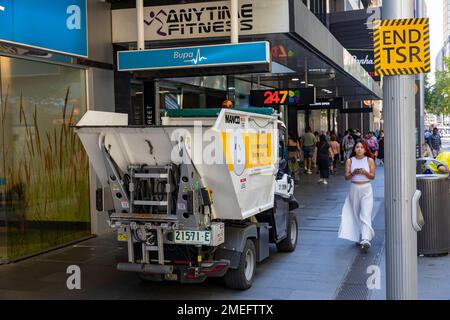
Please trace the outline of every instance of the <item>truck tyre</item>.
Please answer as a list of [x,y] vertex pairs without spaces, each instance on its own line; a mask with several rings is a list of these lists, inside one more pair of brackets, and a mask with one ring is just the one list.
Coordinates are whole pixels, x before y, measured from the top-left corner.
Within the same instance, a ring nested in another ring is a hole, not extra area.
[[298,223],[295,214],[291,213],[289,215],[289,220],[287,233],[287,237],[283,240],[280,242],[276,244],[278,250],[282,252],[291,252],[295,250],[297,244],[298,236]]
[[240,256],[239,264],[237,269],[229,269],[225,275],[225,284],[228,288],[244,290],[250,288],[252,284],[255,272],[256,266],[256,251],[255,246],[252,240],[247,239],[246,244],[243,251]]

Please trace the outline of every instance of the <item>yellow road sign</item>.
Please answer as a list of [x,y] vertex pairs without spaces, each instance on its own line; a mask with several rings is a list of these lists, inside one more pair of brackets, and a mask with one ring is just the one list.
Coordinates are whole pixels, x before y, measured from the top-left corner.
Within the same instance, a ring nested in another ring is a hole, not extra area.
[[374,46],[375,68],[375,74],[387,76],[425,73],[430,72],[430,47],[429,24],[429,18],[414,18],[410,19],[378,20],[374,21]]

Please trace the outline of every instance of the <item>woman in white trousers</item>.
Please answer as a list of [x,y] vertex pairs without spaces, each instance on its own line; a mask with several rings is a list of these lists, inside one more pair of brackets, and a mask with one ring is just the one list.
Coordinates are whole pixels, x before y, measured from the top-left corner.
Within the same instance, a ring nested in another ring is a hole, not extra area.
[[370,182],[375,178],[375,163],[367,143],[359,141],[355,145],[351,157],[345,162],[345,179],[351,181],[350,191],[346,199],[342,210],[341,223],[338,234],[339,238],[347,239],[356,242],[366,253],[371,246],[370,242],[375,234],[372,225],[373,195],[372,186]]

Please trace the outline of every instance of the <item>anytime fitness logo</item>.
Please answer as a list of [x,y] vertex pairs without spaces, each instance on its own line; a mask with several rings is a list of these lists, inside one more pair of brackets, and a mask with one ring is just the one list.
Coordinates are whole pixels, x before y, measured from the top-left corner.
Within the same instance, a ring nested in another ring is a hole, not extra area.
[[145,20],[144,19],[144,23],[148,26],[150,26],[155,20],[159,22],[159,27],[157,30],[157,34],[163,36],[167,36],[167,33],[161,30],[164,28],[164,23],[160,18],[161,15],[166,16],[167,16],[167,13],[163,10],[162,9],[155,15],[156,14],[152,11],[149,13],[150,19],[149,21]]
[[[148,26],[154,28],[157,35],[164,37],[170,36],[199,35],[207,35],[217,33],[231,32],[231,17],[230,10],[228,5],[221,5],[215,6],[207,5],[209,6],[166,10],[162,9],[153,11],[152,9],[148,14],[149,19],[144,19],[144,23]],[[253,30],[253,4],[242,4],[239,11],[240,25],[240,31],[246,31]]]

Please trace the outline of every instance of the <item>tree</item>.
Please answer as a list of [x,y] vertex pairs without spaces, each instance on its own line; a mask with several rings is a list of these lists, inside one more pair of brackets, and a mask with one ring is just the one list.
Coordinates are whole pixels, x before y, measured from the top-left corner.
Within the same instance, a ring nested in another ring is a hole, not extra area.
[[450,115],[450,57],[444,57],[444,63],[445,67],[443,71],[435,71],[435,83],[430,86],[426,81],[425,100],[425,106],[427,110],[431,113],[435,114],[439,114]]

